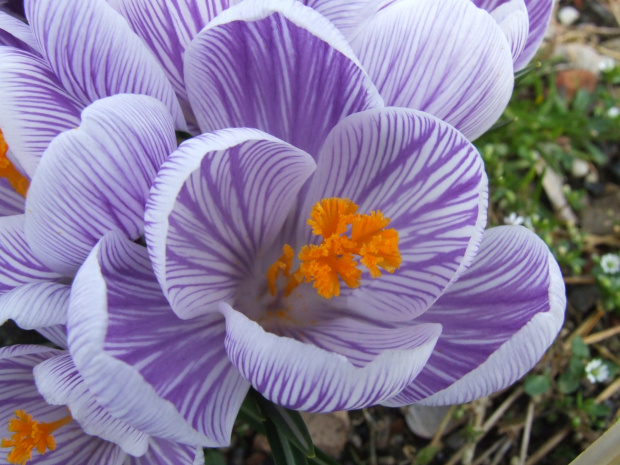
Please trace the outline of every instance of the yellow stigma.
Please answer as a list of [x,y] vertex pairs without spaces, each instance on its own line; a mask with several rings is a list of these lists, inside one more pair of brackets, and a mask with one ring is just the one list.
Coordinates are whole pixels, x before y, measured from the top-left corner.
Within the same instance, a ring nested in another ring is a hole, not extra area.
[[25,197],[29,186],[29,180],[25,177],[18,171],[7,157],[8,146],[0,129],[0,177],[8,179],[12,187],[21,195]]
[[271,295],[276,295],[276,280],[281,272],[288,280],[283,295],[287,296],[298,285],[303,282],[312,282],[319,295],[327,299],[340,295],[340,279],[351,289],[360,285],[362,271],[358,267],[355,256],[359,257],[359,263],[368,269],[372,278],[381,276],[380,268],[392,274],[400,265],[402,260],[398,247],[398,232],[393,229],[385,229],[390,220],[379,211],[374,211],[369,214],[357,214],[358,206],[349,199],[330,198],[319,201],[312,209],[308,223],[312,228],[313,234],[324,238],[319,245],[304,245],[299,253],[300,267],[291,274],[293,249],[287,243],[283,248],[283,254],[267,271],[268,287]]
[[52,433],[61,427],[71,422],[73,419],[70,415],[54,422],[48,423],[39,423],[23,410],[15,410],[16,417],[10,420],[8,426],[8,431],[13,434],[11,438],[1,440],[0,447],[4,448],[13,447],[7,457],[7,463],[25,465],[27,461],[32,459],[32,450],[35,449],[41,454],[45,453],[48,448],[51,452],[57,447]]

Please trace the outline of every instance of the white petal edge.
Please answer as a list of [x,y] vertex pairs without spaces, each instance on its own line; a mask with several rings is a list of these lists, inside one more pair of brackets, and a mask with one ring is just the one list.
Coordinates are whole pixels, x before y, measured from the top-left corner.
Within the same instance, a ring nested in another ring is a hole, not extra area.
[[[418,402],[422,405],[436,406],[463,403],[476,399],[497,391],[510,385],[525,375],[542,356],[560,330],[564,321],[566,302],[565,288],[561,271],[553,255],[549,251],[549,274],[550,278],[549,293],[550,311],[537,314],[520,330],[508,341],[504,344],[481,365],[447,388],[436,393]],[[526,360],[517,359],[513,356],[518,353]]]

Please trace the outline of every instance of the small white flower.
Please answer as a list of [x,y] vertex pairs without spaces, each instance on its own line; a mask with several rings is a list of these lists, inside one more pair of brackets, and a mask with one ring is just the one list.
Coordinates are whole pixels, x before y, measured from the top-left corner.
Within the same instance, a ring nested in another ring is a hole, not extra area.
[[613,119],[619,116],[620,114],[620,109],[617,107],[613,106],[607,110],[607,113],[608,117]]
[[620,256],[613,254],[607,254],[603,256],[602,255],[600,263],[602,270],[607,274],[614,274],[620,272]]
[[588,379],[591,383],[602,382],[606,381],[609,377],[609,370],[607,365],[605,365],[601,359],[593,359],[586,365],[585,370]]
[[598,66],[600,71],[603,72],[609,72],[609,71],[613,70],[616,65],[616,63],[614,59],[609,57],[605,57],[599,62]]
[[523,217],[519,216],[516,212],[512,212],[509,216],[505,217],[504,218],[504,223],[507,225],[522,225],[525,221]]

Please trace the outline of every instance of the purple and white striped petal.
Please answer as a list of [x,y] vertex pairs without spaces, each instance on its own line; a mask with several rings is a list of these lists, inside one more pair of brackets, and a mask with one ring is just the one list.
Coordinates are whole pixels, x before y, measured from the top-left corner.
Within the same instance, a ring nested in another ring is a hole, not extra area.
[[[17,193],[6,178],[0,178],[0,218],[6,216],[22,214],[24,212],[25,198]],[[6,155],[10,159],[13,157],[9,154]]]
[[2,111],[0,111],[0,129],[15,161],[29,177],[33,176],[40,158],[52,139],[61,132],[76,127],[79,123],[79,117],[82,105],[65,91],[43,59],[30,53],[10,47],[0,47],[0,92],[2,103]]
[[419,402],[425,405],[443,405],[467,402],[490,394],[514,383],[535,365],[555,338],[563,323],[566,300],[562,275],[557,263],[543,241],[527,229],[519,226],[506,226],[487,230],[478,255],[471,268],[423,315],[416,322],[442,324],[443,331],[434,351],[425,368],[416,380],[400,394],[386,403],[393,406]]
[[138,95],[116,95],[95,102],[84,110],[80,127],[59,135],[50,145],[31,184],[27,198],[26,233],[34,253],[52,269],[69,276],[73,275],[100,237],[109,230],[118,230],[133,240],[143,235],[144,208],[150,187],[157,171],[165,159],[177,146],[173,123],[168,111],[160,102],[150,97]]
[[25,238],[24,229],[25,215],[14,215],[0,218],[0,296],[20,285],[43,281],[54,281],[62,277],[49,269],[34,256]]
[[486,11],[478,9],[468,0],[404,0],[392,4],[380,11],[352,41],[353,48],[387,104],[391,106],[404,107],[425,111],[453,125],[471,140],[484,133],[501,115],[511,96],[514,82],[511,49],[501,28]]
[[124,465],[205,465],[204,453],[202,447],[190,446],[158,438],[151,438],[147,452],[142,457],[127,457]]
[[156,275],[174,311],[183,319],[217,311],[217,303],[223,301],[232,302],[242,279],[250,277],[255,270],[257,256],[273,243],[303,184],[315,170],[316,165],[310,155],[269,135],[253,129],[231,129],[203,135],[186,141],[163,166],[156,179],[147,205],[145,235]]
[[[226,349],[231,361],[262,395],[280,405],[298,410],[321,412],[362,408],[381,402],[401,391],[423,368],[441,331],[440,325],[428,325],[421,328],[409,327],[409,331],[389,329],[385,330],[374,327],[375,333],[367,326],[361,332],[369,336],[366,357],[373,360],[361,365],[358,359],[355,364],[337,352],[332,352],[336,345],[322,338],[328,350],[287,337],[283,337],[264,331],[262,327],[225,303],[220,303],[220,311],[226,316]],[[384,350],[397,340],[397,349]],[[363,325],[356,323],[349,331],[356,329],[361,330]],[[347,351],[350,347],[338,347],[339,351]]]
[[45,0],[24,0],[25,12],[43,54],[65,88],[85,106],[98,99],[121,93],[143,94],[152,96],[163,102],[173,116],[177,128],[186,129],[181,109],[171,84],[155,58],[142,41],[131,29],[123,17],[111,8],[105,0],[56,0],[52,2]]
[[183,71],[183,56],[189,43],[203,28],[212,19],[236,0],[111,0],[107,2],[126,19],[135,33],[142,38],[149,48],[154,54],[163,68],[177,95],[183,102],[188,100]]
[[382,107],[383,103],[376,89],[358,62],[345,39],[329,21],[318,13],[296,1],[286,0],[248,0],[221,13],[194,39],[186,51],[185,74],[188,93],[200,127],[205,132],[231,127],[250,127],[262,130],[315,156],[328,133],[336,123],[349,114],[370,108]]
[[519,70],[525,67],[534,56],[543,40],[550,20],[553,9],[553,0],[525,0],[528,9],[529,23],[529,36],[525,47],[515,65],[515,69]]
[[66,406],[70,409],[71,415],[81,426],[85,433],[96,436],[119,445],[126,453],[136,456],[142,456],[148,448],[149,436],[142,432],[113,417],[97,402],[89,391],[74,364],[70,354],[66,353],[48,359],[37,365],[34,369],[35,380],[37,388],[48,404],[53,405]]
[[[0,348],[0,428],[5,431],[10,419],[14,417],[16,410],[23,409],[37,421],[50,422],[65,417],[69,413],[66,408],[47,404],[36,388],[32,369],[39,363],[64,352],[41,346],[13,346]],[[82,465],[89,463],[112,465],[122,465],[125,455],[119,447],[102,439],[85,434],[76,422],[71,422],[53,433],[57,448],[41,456],[34,451],[32,465]],[[7,456],[11,449],[7,448],[0,448],[0,463],[7,463]]]
[[524,0],[508,0],[489,11],[504,33],[510,45],[514,64],[519,58],[525,46],[528,39],[529,25],[528,11]]
[[22,285],[0,296],[0,324],[10,318],[16,322],[18,326],[24,329],[31,329],[54,328],[48,334],[53,337],[52,341],[56,343],[61,347],[66,347],[66,338],[64,326],[66,324],[70,290],[70,286],[62,284],[47,282],[41,282]]
[[[529,28],[527,41],[522,52],[518,55],[514,65],[515,72],[525,67],[534,56],[540,45],[543,39],[548,26],[553,8],[553,0],[525,0],[528,16]],[[472,0],[477,6],[491,12],[503,4],[511,2],[515,0]]]
[[330,20],[349,41],[358,33],[363,24],[367,21],[382,8],[385,3],[389,3],[389,0],[301,0],[303,4],[317,11]]
[[215,314],[186,321],[180,319],[172,312],[154,276],[146,249],[127,240],[115,232],[110,232],[96,245],[74,280],[69,313],[69,344],[75,363],[89,388],[96,398],[112,415],[149,434],[189,444],[209,447],[229,445],[232,426],[249,386],[227,358],[224,348],[225,324],[221,315]]
[[5,45],[15,47],[33,53],[37,53],[38,47],[35,39],[29,26],[25,23],[3,11],[0,11],[0,45]]
[[296,245],[311,242],[310,231],[304,220],[317,200],[332,197],[347,198],[358,204],[360,214],[378,210],[391,220],[389,227],[398,230],[402,265],[392,274],[385,273],[378,280],[364,274],[361,286],[355,289],[342,289],[340,298],[351,311],[379,321],[408,321],[425,311],[471,263],[482,237],[486,221],[487,197],[487,180],[481,157],[472,144],[451,126],[427,114],[403,108],[385,108],[358,113],[342,121],[330,134],[322,150],[316,174],[312,178],[308,193],[294,221],[298,226]]

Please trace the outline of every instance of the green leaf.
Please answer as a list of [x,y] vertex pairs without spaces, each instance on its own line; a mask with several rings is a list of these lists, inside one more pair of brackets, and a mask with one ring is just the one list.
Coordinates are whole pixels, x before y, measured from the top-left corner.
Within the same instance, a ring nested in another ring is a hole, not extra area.
[[526,67],[521,70],[516,72],[514,75],[515,84],[516,83],[518,82],[533,71],[542,67],[541,62],[537,62],[527,67]]
[[573,339],[571,347],[573,355],[582,358],[590,358],[590,352],[588,347],[583,341],[581,337],[578,336]]
[[309,465],[340,465],[340,463],[330,456],[321,450],[322,449],[315,448],[316,456],[308,459]]
[[559,377],[558,382],[558,387],[561,392],[565,394],[569,394],[577,390],[580,384],[580,380],[576,377],[569,371],[564,373]]
[[274,404],[258,394],[254,398],[256,398],[261,410],[264,414],[292,444],[304,453],[308,457],[315,457],[315,452],[311,437],[304,421],[299,413]]
[[256,431],[263,432],[263,423],[266,419],[258,404],[254,393],[250,391],[244,400],[238,414],[238,418],[246,423],[256,430]]
[[438,451],[438,447],[429,445],[421,449],[418,453],[416,457],[416,463],[420,465],[426,465],[430,463],[434,458]]
[[526,393],[531,396],[539,395],[546,393],[549,389],[551,384],[548,375],[529,375],[525,380],[524,388]]
[[598,404],[592,399],[586,399],[583,403],[583,410],[589,415],[595,418],[598,417],[603,417],[610,413],[610,408],[606,405],[602,404]]
[[226,460],[224,456],[218,451],[213,449],[203,449],[205,461],[205,465],[226,465]]
[[574,377],[581,378],[584,376],[585,365],[581,359],[573,355],[569,361],[569,371]]
[[304,453],[298,448],[292,445],[288,438],[281,429],[276,426],[275,423],[268,419],[268,420],[264,422],[265,432],[271,448],[275,465],[308,465],[308,459]]
[[499,121],[492,126],[486,133],[497,130],[517,121],[518,121],[518,117],[514,117],[512,118],[506,119]]

